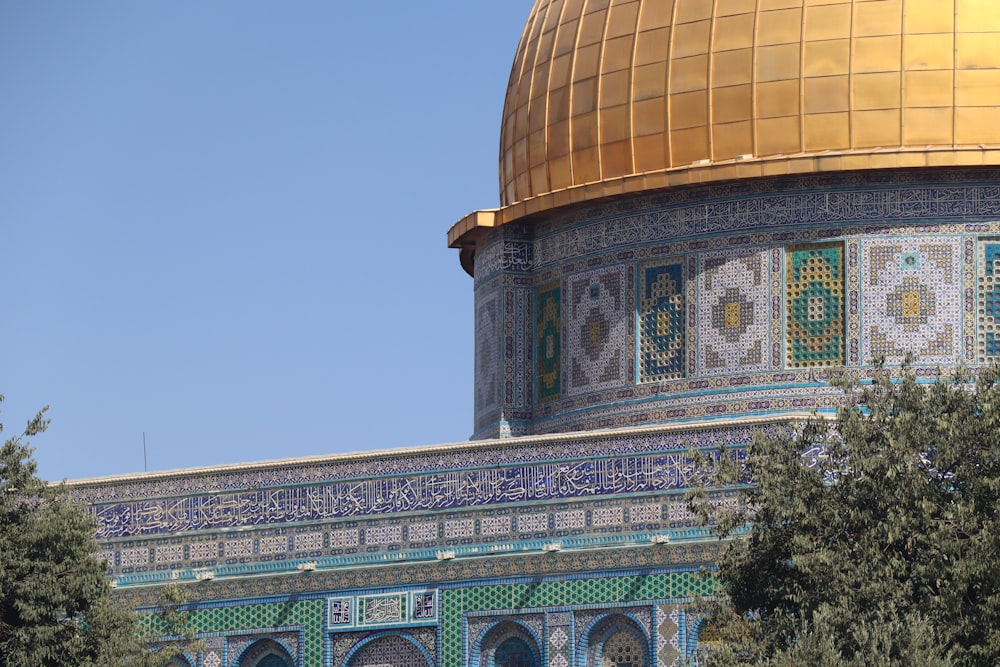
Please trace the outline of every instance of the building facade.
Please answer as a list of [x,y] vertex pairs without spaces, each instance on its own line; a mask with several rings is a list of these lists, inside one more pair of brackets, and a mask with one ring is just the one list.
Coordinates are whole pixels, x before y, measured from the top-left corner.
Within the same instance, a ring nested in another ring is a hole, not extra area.
[[[717,592],[710,572],[720,544],[690,515],[683,493],[701,480],[694,453],[741,459],[754,434],[782,434],[811,412],[833,413],[841,397],[827,382],[834,370],[868,380],[884,359],[890,371],[911,354],[916,375],[929,382],[952,366],[978,367],[1000,356],[1000,8],[983,0],[536,0],[515,55],[501,126],[500,208],[474,212],[454,225],[448,235],[475,287],[475,409],[471,441],[454,445],[73,482],[70,493],[91,507],[120,599],[154,610],[164,584],[179,583],[188,599],[190,622],[203,643],[189,666],[456,667],[670,667],[693,658],[700,625],[688,602]],[[737,502],[735,490],[718,489],[711,498],[721,508]]]

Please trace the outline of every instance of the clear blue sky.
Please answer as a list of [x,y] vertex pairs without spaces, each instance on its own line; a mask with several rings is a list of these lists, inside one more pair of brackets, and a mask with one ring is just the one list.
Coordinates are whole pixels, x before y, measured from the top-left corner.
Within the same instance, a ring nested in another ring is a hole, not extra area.
[[146,434],[149,470],[464,441],[472,431],[473,320],[472,283],[445,242],[447,227],[473,209],[496,206],[499,121],[510,68],[531,0],[443,0],[370,2],[217,0],[210,2],[37,2],[0,0],[0,392],[6,395],[0,416],[8,436],[43,404],[51,404],[52,427],[33,441],[41,476],[55,480],[142,471],[142,433]]

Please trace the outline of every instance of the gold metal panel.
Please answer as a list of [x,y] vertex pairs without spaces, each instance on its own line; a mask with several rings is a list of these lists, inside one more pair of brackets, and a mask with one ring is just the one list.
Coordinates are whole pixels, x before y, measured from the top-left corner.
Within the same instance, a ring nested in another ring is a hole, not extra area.
[[952,106],[938,108],[903,108],[902,113],[902,144],[908,146],[937,145],[950,145],[954,142],[953,135],[954,111]]
[[548,146],[550,156],[560,156],[567,155],[570,150],[570,138],[569,121],[566,120],[553,124],[549,127],[548,138]]
[[573,80],[578,81],[592,77],[597,75],[601,44],[595,44],[581,48],[576,51],[576,56],[573,67]]
[[557,33],[554,55],[557,56],[572,53],[577,44],[578,20],[574,20],[559,27]]
[[797,43],[784,45],[757,48],[756,59],[756,79],[761,82],[788,79],[797,79],[799,75],[800,53],[801,45]]
[[676,14],[675,21],[679,24],[694,22],[710,18],[712,10],[712,3],[704,0],[676,0]]
[[549,183],[547,166],[545,162],[530,169],[530,180],[532,193],[539,193],[547,191]]
[[955,9],[953,0],[906,0],[904,7],[903,26],[903,34],[934,33],[951,33],[954,28],[954,19]]
[[956,143],[960,145],[1000,144],[1000,106],[984,107],[955,108],[956,134]]
[[800,152],[801,148],[800,137],[801,128],[800,123],[800,116],[796,116],[768,119],[764,118],[758,119],[756,124],[757,154],[761,156],[788,154],[794,154]]
[[579,34],[577,38],[577,49],[587,46],[600,43],[604,35],[606,25],[607,13],[604,9],[584,15],[581,21],[581,25]]
[[806,151],[817,151],[850,148],[850,117],[848,113],[814,114],[805,114],[804,119],[804,147]]
[[802,0],[760,0],[760,11],[766,11],[793,8],[798,8],[802,6]]
[[618,177],[625,175],[632,172],[631,141],[618,141],[611,143],[603,143],[601,146],[601,162],[602,178],[606,179]]
[[716,86],[725,86],[745,83],[749,83],[752,79],[753,53],[751,49],[740,50],[715,53],[711,61],[712,73],[712,83]]
[[690,164],[703,159],[709,159],[708,140],[708,126],[694,127],[670,132],[670,144],[673,166]]
[[842,39],[816,42],[805,42],[803,60],[804,76],[809,77],[842,74],[848,74],[850,66],[850,52],[851,44],[849,39]]
[[571,168],[571,160],[569,155],[560,155],[549,160],[549,176],[552,189],[557,190],[569,187],[574,183]]
[[702,90],[707,87],[708,79],[708,56],[702,55],[693,57],[673,60],[671,64],[670,81],[670,92],[674,94],[697,90]]
[[719,17],[747,13],[753,13],[756,8],[756,0],[716,0],[716,16]]
[[1000,31],[1000,5],[994,0],[957,0],[958,32],[993,32]]
[[661,0],[657,2],[651,2],[648,0],[642,0],[640,9],[638,29],[640,32],[670,26],[673,12],[673,4],[672,0]]
[[653,98],[662,98],[666,92],[667,74],[667,62],[662,62],[643,66],[635,69],[634,74],[633,91],[632,98],[638,100]]
[[545,130],[533,132],[529,137],[528,142],[529,164],[533,167],[539,164],[544,164],[547,153],[546,151],[547,143],[547,134]]
[[713,160],[726,160],[753,153],[752,125],[748,120],[734,123],[717,123],[712,126],[713,138]]
[[573,61],[573,54],[569,53],[553,59],[551,67],[551,77],[549,83],[549,89],[553,90],[570,83]]
[[628,105],[621,105],[600,111],[601,137],[602,142],[615,142],[628,140],[632,134],[630,119],[630,110]]
[[551,124],[568,119],[570,114],[570,86],[564,86],[552,91],[549,97],[548,114],[548,123]]
[[596,146],[580,151],[574,151],[572,158],[573,178],[575,183],[590,183],[600,180],[599,150]]
[[672,95],[670,99],[670,107],[668,115],[671,129],[679,129],[708,124],[708,112],[707,91],[701,90],[692,92]]
[[1000,104],[1000,70],[957,70],[956,75],[956,95],[955,104],[960,107],[986,107]]
[[942,33],[940,34],[929,34],[909,35],[903,36],[903,68],[907,70],[927,70],[950,69],[954,66],[954,36],[950,33]]
[[834,5],[807,6],[805,13],[805,25],[804,40],[807,44],[811,42],[850,37],[851,29],[852,6],[848,4],[838,4]]
[[716,53],[738,49],[746,49],[753,46],[754,37],[755,15],[751,13],[717,18],[715,22],[713,48]]
[[809,78],[804,79],[804,111],[809,114],[847,111],[850,107],[850,96],[849,77],[845,75],[827,77]]
[[642,136],[654,134],[662,134],[666,129],[666,101],[663,97],[635,102],[633,108],[634,129],[636,136]]
[[800,8],[761,12],[758,18],[757,33],[757,44],[761,46],[794,43],[801,42],[802,12]]
[[898,108],[867,111],[858,111],[854,113],[853,118],[852,139],[854,148],[877,147],[897,147],[901,144],[900,135],[901,130],[900,119],[900,112]]
[[726,123],[750,119],[752,115],[752,87],[748,84],[720,88],[713,88],[711,104],[713,116],[713,122],[720,123]]
[[612,39],[617,37],[626,36],[632,37],[636,32],[639,4],[638,0],[633,0],[630,2],[617,4],[611,8],[608,21],[607,34],[607,39]]
[[597,109],[597,76],[589,79],[577,82],[573,84],[571,95],[571,111],[573,116],[577,116]]
[[877,1],[861,2],[854,4],[853,31],[855,37],[890,35],[897,35],[901,34],[902,12],[902,0],[879,0]]
[[797,78],[793,80],[762,83],[757,86],[756,109],[758,118],[766,118],[793,115],[799,114],[799,90],[800,82]]
[[661,28],[644,32],[640,32],[637,37],[635,60],[635,65],[639,66],[656,62],[662,62],[667,60],[670,32],[670,28]]
[[581,149],[591,147],[597,145],[598,141],[598,112],[592,112],[580,116],[576,116],[571,119],[571,150],[575,153]]
[[952,69],[935,71],[905,71],[903,85],[904,95],[903,106],[912,107],[939,107],[952,106],[954,99],[954,74]]
[[901,104],[901,78],[899,72],[858,74],[853,77],[853,109],[858,110],[867,110],[899,108]]
[[606,42],[603,55],[602,74],[628,69],[631,63],[634,38],[630,35],[612,40]]
[[630,71],[626,70],[611,73],[604,75],[601,80],[600,99],[600,106],[603,108],[620,105],[626,103],[630,97]]
[[888,71],[899,70],[901,65],[901,56],[900,35],[879,37],[861,37],[853,40],[854,48],[852,67],[853,71],[859,73]]
[[667,164],[666,143],[665,135],[659,133],[654,135],[637,137],[633,140],[633,145],[635,168],[638,173],[653,171],[663,168],[663,165]]
[[[705,20],[696,22],[676,25],[673,29],[673,39],[671,57],[677,59],[709,52],[709,33],[711,21]],[[692,0],[700,3],[703,0]]]
[[1000,67],[1000,35],[993,33],[958,33],[956,37],[957,67],[961,69],[972,69],[995,68]]

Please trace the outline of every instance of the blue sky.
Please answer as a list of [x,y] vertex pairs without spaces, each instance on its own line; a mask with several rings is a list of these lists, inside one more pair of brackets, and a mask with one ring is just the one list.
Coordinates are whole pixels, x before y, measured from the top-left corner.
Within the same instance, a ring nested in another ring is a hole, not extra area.
[[5,434],[14,433],[42,405],[51,404],[52,427],[33,441],[41,475],[50,480],[142,471],[144,432],[151,470],[461,441],[472,432],[472,283],[445,242],[447,228],[470,210],[497,206],[497,149],[503,94],[531,0],[403,2],[368,2],[217,0],[210,2],[0,2],[0,300],[5,318],[0,334],[0,388]]

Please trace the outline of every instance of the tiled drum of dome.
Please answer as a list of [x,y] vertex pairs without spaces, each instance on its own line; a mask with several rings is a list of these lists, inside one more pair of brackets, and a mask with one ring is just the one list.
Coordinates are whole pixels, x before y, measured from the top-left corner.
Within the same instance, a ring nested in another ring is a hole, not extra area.
[[654,262],[640,265],[639,343],[639,382],[647,382],[684,377],[685,337],[685,302],[683,272],[683,264],[679,261],[675,263]]
[[961,352],[961,248],[959,238],[911,238],[866,240],[862,242],[862,341],[864,362],[870,363],[875,356],[884,356],[889,363],[899,363],[907,353],[913,353],[919,363],[953,363]]
[[766,249],[739,249],[705,253],[699,256],[698,337],[698,375],[709,375],[767,369],[769,362],[769,268]]
[[498,370],[499,362],[499,323],[498,298],[495,294],[477,306],[475,318],[476,337],[475,342],[475,414],[479,420],[496,410],[499,388]]
[[843,264],[843,243],[829,243],[788,247],[786,251],[786,362],[789,367],[806,367],[843,364],[845,353],[845,319],[844,314],[845,286]]
[[1000,359],[1000,239],[980,240],[979,249],[979,265],[978,288],[979,299],[978,346],[978,360],[983,363]]
[[625,382],[629,303],[625,280],[625,267],[608,268],[573,276],[567,280],[567,301],[565,317],[567,372],[567,395],[623,386]]
[[559,398],[561,394],[561,287],[559,283],[552,283],[538,289],[536,297],[536,375],[537,387],[536,396],[539,403]]

